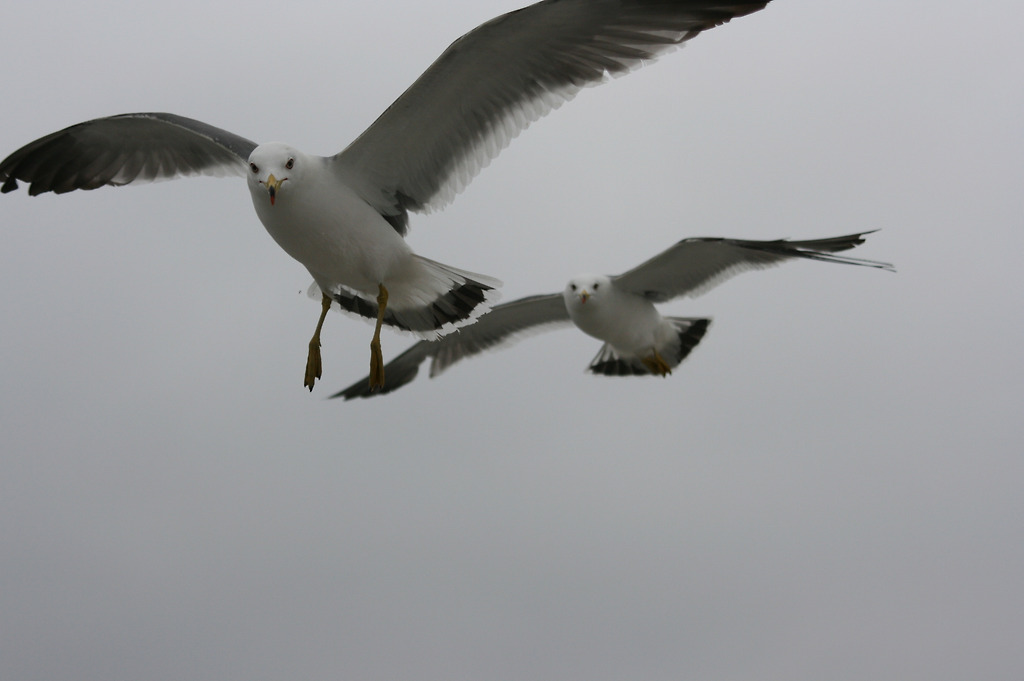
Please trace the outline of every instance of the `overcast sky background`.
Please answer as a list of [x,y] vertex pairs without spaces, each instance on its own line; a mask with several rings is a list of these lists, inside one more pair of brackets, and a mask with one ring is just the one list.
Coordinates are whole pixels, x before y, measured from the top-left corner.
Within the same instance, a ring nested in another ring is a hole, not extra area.
[[[973,3],[777,0],[765,10],[709,32],[654,65],[579,96],[526,131],[442,213],[413,217],[410,241],[419,254],[504,279],[504,300],[558,290],[578,271],[621,272],[687,236],[816,238],[881,228],[851,255],[895,262],[898,274],[806,261],[742,275],[701,298],[667,303],[664,313],[715,318],[698,350],[668,379],[601,379],[583,372],[601,343],[573,329],[539,335],[379,398],[348,403],[324,398],[367,373],[371,325],[336,313],[324,325],[324,381],[309,395],[300,376],[320,304],[304,295],[311,277],[272,242],[255,216],[244,181],[206,178],[30,199],[24,191],[0,198],[0,439],[0,675],[9,680],[432,679],[1019,679],[1024,666],[1024,379],[1021,254],[1024,249],[1024,5],[1006,0]],[[361,132],[453,39],[522,0],[105,4],[42,1],[7,7],[0,30],[5,53],[0,154],[80,120],[130,111],[169,111],[203,120],[259,141],[283,140],[311,153],[334,154]],[[384,358],[396,357],[413,340],[387,331]]]

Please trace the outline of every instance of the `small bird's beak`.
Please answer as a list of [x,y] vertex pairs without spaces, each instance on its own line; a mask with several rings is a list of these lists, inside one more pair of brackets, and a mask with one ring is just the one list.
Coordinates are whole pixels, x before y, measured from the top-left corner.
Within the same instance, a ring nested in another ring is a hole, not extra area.
[[270,174],[265,184],[266,184],[272,206],[275,204],[276,194],[281,185],[287,178],[279,180],[272,174]]
[[578,294],[582,304],[586,303],[590,296],[587,290],[584,289]]

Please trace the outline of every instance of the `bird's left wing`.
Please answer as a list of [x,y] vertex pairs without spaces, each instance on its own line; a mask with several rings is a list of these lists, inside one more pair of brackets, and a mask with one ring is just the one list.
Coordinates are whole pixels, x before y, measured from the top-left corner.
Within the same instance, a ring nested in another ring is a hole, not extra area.
[[739,2],[717,0],[545,0],[486,22],[453,43],[360,137],[333,158],[343,180],[384,215],[397,216],[408,210],[426,210],[443,207],[520,132],[537,119],[572,98],[580,89],[634,69],[706,30],[763,8],[770,0]]
[[0,191],[7,193],[17,189],[19,180],[29,183],[29,194],[34,196],[46,192],[64,193],[75,190],[147,182],[196,174],[245,176],[247,159],[256,143],[230,132],[196,120],[168,113],[131,113],[96,119],[74,125],[36,140],[15,151],[0,163]]
[[421,363],[428,358],[432,358],[430,377],[437,376],[457,361],[504,344],[547,325],[570,322],[562,293],[530,296],[497,306],[470,325],[449,334],[436,341],[420,341],[384,366],[385,384],[380,390],[371,391],[367,377],[330,397],[343,397],[347,400],[359,397],[365,398],[390,392],[412,381],[417,374]]
[[682,240],[663,252],[613,279],[616,286],[625,291],[643,296],[655,302],[662,302],[683,295],[695,296],[705,292],[729,278],[747,270],[767,268],[795,258],[799,258],[893,270],[893,266],[887,263],[834,255],[863,243],[865,235],[871,232],[865,232],[824,239],[796,241],[788,240],[759,241],[719,238],[691,238]]

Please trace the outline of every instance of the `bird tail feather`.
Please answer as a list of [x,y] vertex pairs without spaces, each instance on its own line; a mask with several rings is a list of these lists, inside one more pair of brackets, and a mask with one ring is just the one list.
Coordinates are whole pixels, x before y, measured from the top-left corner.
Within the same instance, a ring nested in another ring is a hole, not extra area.
[[[488,311],[500,295],[501,282],[494,278],[445,265],[413,254],[417,266],[406,277],[385,283],[389,296],[383,323],[398,330],[407,331],[427,340],[435,340],[461,327],[471,323]],[[342,287],[331,295],[343,310],[363,317],[376,320],[378,312],[377,298],[347,287]]]
[[[705,318],[666,317],[665,319],[673,326],[676,336],[673,341],[658,351],[661,357],[671,370],[677,367],[702,340],[712,320]],[[624,376],[653,375],[651,370],[640,357],[632,356],[627,357],[622,355],[610,344],[604,343],[588,368],[591,373],[608,376]]]

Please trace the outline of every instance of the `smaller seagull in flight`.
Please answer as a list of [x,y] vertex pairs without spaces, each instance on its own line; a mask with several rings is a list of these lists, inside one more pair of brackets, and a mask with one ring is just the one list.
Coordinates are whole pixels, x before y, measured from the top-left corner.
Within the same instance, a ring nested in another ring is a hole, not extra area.
[[495,307],[475,323],[437,341],[420,341],[385,366],[387,380],[378,393],[370,391],[364,378],[331,397],[362,398],[393,391],[415,379],[422,361],[431,358],[430,377],[435,377],[457,361],[508,342],[528,332],[572,323],[585,333],[605,342],[588,368],[589,372],[610,376],[649,375],[668,376],[703,338],[711,319],[701,318],[663,317],[654,305],[681,296],[698,296],[742,271],[771,267],[790,260],[803,259],[863,266],[894,271],[892,264],[834,255],[863,243],[868,232],[830,238],[798,241],[786,240],[757,241],[722,238],[687,238],[625,273],[615,276],[584,274],[571,279],[561,293],[530,296]]

